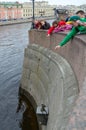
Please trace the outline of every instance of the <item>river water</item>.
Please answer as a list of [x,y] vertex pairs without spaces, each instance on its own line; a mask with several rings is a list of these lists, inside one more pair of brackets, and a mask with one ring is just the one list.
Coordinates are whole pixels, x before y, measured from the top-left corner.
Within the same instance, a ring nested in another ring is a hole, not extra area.
[[[25,129],[21,128],[20,123],[22,118],[22,114],[24,111],[22,108],[21,111],[17,113],[16,112],[18,105],[18,93],[20,82],[22,71],[23,62],[24,58],[24,50],[26,46],[27,48],[28,40],[28,30],[30,29],[31,25],[31,23],[26,23],[22,24],[19,24],[7,26],[0,26],[0,130],[27,130],[27,128],[24,127],[24,128]],[[29,130],[29,127],[28,129]]]
[[18,101],[18,91],[21,77],[23,61],[24,57],[24,50],[28,43],[28,31],[31,25],[30,23],[26,23],[24,24],[20,24],[8,26],[0,26],[0,130],[18,130],[22,129],[19,126],[19,120],[21,119],[22,113],[23,112],[17,113],[16,112]]

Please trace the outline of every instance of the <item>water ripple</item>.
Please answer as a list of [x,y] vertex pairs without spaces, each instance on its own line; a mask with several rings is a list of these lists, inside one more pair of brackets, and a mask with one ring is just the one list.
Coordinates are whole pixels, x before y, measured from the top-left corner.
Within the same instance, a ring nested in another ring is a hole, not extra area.
[[22,70],[23,61],[24,55],[24,49],[27,45],[28,41],[28,31],[30,24],[27,23],[27,24],[14,25],[10,26],[1,26],[0,29],[0,64],[0,129],[7,130],[20,130],[18,123],[16,120],[21,118],[21,116],[16,114],[16,111],[18,99],[18,89],[19,87]]

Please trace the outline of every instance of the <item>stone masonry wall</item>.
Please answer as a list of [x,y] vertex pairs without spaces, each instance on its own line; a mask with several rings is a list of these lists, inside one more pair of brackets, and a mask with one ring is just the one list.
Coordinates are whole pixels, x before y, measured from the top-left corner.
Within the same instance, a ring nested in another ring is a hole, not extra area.
[[[42,105],[40,104],[44,104],[49,107],[49,112],[48,121],[46,126],[42,125],[39,124],[40,128],[40,130],[74,130],[72,129],[79,130],[79,127],[80,128],[84,130],[84,126],[83,128],[78,126],[77,129],[69,124],[69,127],[67,127],[68,121],[70,117],[71,113],[73,109],[80,90],[84,87],[85,89],[86,81],[86,35],[78,35],[72,39],[69,43],[57,50],[55,50],[55,46],[63,39],[66,34],[67,33],[60,33],[52,34],[52,36],[48,37],[46,36],[47,32],[45,31],[39,30],[30,30],[29,33],[29,43],[26,49],[25,48],[24,62],[22,75],[21,84],[21,89],[27,92],[28,98],[32,104],[36,112],[36,107]],[[75,117],[74,117],[69,121],[74,121]],[[77,111],[78,108],[77,106],[75,110]],[[79,96],[79,100],[81,101],[80,98]]]
[[57,50],[54,49],[57,44],[64,38],[67,33],[66,32],[64,33],[55,33],[51,35],[53,36],[48,37],[46,36],[47,32],[46,31],[38,30],[40,31],[36,30],[33,30],[29,31],[29,42],[30,44],[34,43],[44,47],[47,48],[48,48],[56,53],[60,54],[63,57],[67,60],[73,69],[73,70],[75,73],[79,84],[79,88],[81,88],[82,87],[84,82],[85,82],[86,76],[86,36],[85,34],[81,35],[77,35],[64,46]]
[[[48,122],[46,126],[42,125],[40,126],[41,130],[66,130],[66,126],[72,110],[75,104],[75,99],[76,101],[79,92],[78,85],[75,74],[74,73],[71,67],[67,61],[58,54],[47,48],[34,44],[30,44],[25,50],[24,61],[22,77],[21,82],[21,88],[26,91],[32,96],[28,97],[30,99],[31,103],[33,103],[33,99],[35,100],[36,106],[40,106],[41,104],[45,104],[49,109],[49,111]],[[32,101],[31,98],[31,97],[33,97]],[[34,103],[33,106],[34,108]]]

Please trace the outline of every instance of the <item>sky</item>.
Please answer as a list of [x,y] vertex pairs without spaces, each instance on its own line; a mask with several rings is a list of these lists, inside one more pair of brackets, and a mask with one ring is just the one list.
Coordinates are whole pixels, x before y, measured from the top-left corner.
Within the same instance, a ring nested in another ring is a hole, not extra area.
[[[74,5],[78,6],[84,4],[86,4],[86,0],[34,0],[37,1],[48,1],[50,3],[48,4],[55,5]],[[28,2],[32,0],[0,0],[0,2],[4,2],[2,1],[6,2],[10,2],[9,1],[13,2],[18,1],[23,3],[24,2]]]

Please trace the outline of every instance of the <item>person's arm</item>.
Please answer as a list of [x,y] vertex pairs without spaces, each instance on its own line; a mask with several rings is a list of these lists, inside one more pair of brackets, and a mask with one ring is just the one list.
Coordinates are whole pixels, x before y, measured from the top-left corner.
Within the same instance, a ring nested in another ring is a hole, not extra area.
[[51,26],[47,33],[47,34],[49,37],[51,33],[52,33],[54,29],[53,25],[52,28]]
[[79,20],[76,21],[79,25],[84,26],[86,27],[86,22],[83,22]]
[[73,37],[77,34],[78,30],[76,30],[75,26],[65,37],[59,44],[59,45],[56,46],[55,49],[59,48],[64,45]]

